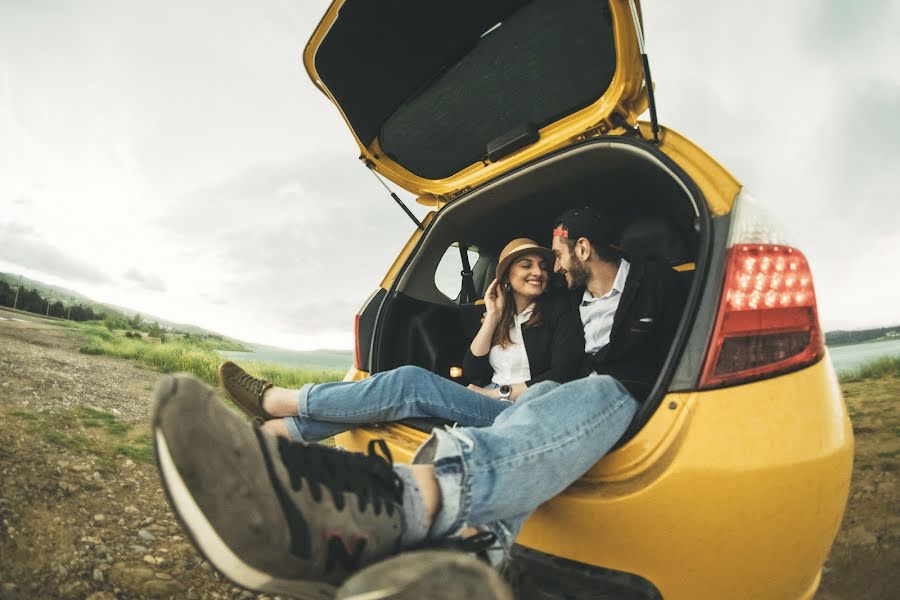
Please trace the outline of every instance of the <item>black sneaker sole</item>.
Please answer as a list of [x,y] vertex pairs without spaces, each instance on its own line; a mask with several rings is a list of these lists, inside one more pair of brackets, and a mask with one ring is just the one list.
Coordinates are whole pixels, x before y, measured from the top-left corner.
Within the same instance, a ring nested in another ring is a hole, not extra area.
[[278,578],[261,571],[246,563],[229,548],[216,531],[196,502],[182,478],[169,451],[160,423],[160,412],[175,395],[178,387],[178,379],[167,375],[158,384],[154,394],[153,431],[154,447],[163,489],[183,529],[203,557],[223,576],[238,586],[267,593],[285,594],[304,600],[330,600],[334,598],[336,587],[319,581],[299,580]]
[[372,565],[353,575],[337,591],[336,600],[418,600],[422,599],[437,600],[514,600],[509,587],[495,570],[469,554],[442,550],[427,550],[407,552]]

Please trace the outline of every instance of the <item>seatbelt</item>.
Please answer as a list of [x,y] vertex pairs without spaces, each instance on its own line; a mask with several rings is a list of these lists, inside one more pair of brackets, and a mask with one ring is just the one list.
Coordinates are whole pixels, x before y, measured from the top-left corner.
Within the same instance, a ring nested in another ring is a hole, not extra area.
[[458,243],[463,270],[460,272],[461,278],[461,288],[459,296],[459,305],[473,303],[476,295],[473,277],[473,272],[471,269],[467,252],[469,247],[461,242]]

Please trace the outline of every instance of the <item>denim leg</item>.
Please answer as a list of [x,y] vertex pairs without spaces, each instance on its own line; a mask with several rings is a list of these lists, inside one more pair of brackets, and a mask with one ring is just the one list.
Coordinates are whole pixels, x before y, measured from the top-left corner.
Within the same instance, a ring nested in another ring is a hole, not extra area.
[[334,436],[353,428],[353,426],[345,423],[335,423],[323,421],[315,421],[310,419],[298,417],[285,417],[284,420],[286,426],[291,440],[302,442],[317,442]]
[[499,415],[492,426],[480,428],[463,427],[448,431],[436,430],[416,455],[414,463],[433,463],[442,494],[442,506],[432,528],[432,536],[447,535],[466,525],[482,527],[495,533],[503,547],[511,545],[524,521],[537,506],[558,494],[581,476],[613,447],[624,432],[638,408],[638,404],[618,381],[608,376],[592,376],[564,384],[545,382],[530,387],[510,409]]
[[358,382],[333,382],[303,386],[299,392],[298,417],[291,417],[285,420],[292,437],[306,441],[316,441],[347,430],[358,424],[396,421],[416,417],[420,418],[435,417],[450,420],[466,426],[479,427],[489,426],[501,412],[511,407],[510,403],[488,397],[419,367],[404,366],[393,370],[379,373]]

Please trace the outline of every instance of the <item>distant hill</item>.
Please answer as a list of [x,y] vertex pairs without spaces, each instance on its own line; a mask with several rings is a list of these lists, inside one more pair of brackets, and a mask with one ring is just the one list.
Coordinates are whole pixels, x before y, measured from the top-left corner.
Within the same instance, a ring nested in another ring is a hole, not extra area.
[[[179,323],[160,318],[154,315],[141,313],[142,317],[145,321],[155,321],[162,327],[187,333],[211,336],[228,337],[220,333],[202,328],[194,325]],[[102,304],[101,306],[117,311],[130,316],[138,312],[132,309],[109,304]]]
[[[164,329],[196,335],[218,338],[231,342],[229,350],[241,348],[255,350],[254,360],[266,361],[293,366],[305,366],[324,369],[346,369],[353,362],[353,352],[349,350],[333,350],[327,349],[302,352],[267,346],[253,344],[193,325],[174,322],[125,307],[97,302],[75,291],[14,274],[0,272],[0,281],[5,281],[14,288],[21,284],[23,289],[33,289],[43,297],[69,305],[79,304],[88,307],[98,314],[110,315],[127,321],[139,313],[143,322],[147,324],[154,322]],[[88,319],[95,318],[89,315]],[[12,305],[12,299],[8,305]]]
[[37,290],[43,296],[47,297],[49,296],[67,303],[73,303],[92,304],[98,306],[102,306],[89,298],[75,291],[65,288],[48,284],[19,275],[4,273],[0,272],[0,280],[3,280],[13,286],[20,285]]
[[826,345],[834,347],[844,345],[856,344],[884,339],[900,339],[900,325],[861,330],[838,330],[826,332],[825,337]]
[[[133,309],[98,302],[78,292],[65,288],[48,284],[19,275],[0,272],[0,281],[5,281],[14,287],[20,284],[25,288],[34,289],[43,297],[61,301],[65,304],[79,304],[92,308],[94,312],[108,314],[126,319],[140,312]],[[140,313],[142,318],[146,322],[155,322],[164,328],[195,334],[209,336],[228,337],[216,332],[204,329],[194,325],[177,323],[160,318],[154,315]]]

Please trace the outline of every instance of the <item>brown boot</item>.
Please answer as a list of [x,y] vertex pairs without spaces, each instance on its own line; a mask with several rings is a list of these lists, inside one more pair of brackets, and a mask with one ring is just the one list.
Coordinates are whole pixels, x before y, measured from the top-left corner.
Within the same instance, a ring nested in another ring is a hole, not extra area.
[[266,412],[263,408],[263,393],[274,385],[264,380],[253,377],[232,361],[226,361],[219,366],[218,372],[220,383],[228,395],[243,412],[252,418],[260,418],[264,420],[270,420],[276,418]]

